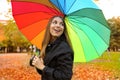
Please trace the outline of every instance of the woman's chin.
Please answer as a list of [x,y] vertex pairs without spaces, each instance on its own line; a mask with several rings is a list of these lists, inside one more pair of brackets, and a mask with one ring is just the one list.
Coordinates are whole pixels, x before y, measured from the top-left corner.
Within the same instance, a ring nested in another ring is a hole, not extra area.
[[61,35],[55,34],[51,36],[55,37],[59,37]]

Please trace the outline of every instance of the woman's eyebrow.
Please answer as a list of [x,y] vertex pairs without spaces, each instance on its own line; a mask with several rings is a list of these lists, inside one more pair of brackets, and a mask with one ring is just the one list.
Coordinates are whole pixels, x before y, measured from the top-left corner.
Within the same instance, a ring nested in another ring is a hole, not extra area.
[[54,22],[58,20],[56,20],[51,21]]

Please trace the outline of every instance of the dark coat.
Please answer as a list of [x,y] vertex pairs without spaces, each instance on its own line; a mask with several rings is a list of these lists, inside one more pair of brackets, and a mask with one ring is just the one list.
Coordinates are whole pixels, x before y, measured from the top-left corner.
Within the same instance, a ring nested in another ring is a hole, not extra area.
[[43,80],[71,80],[73,72],[72,73],[73,63],[73,52],[66,41],[64,37],[62,37],[58,38],[55,42],[54,40],[54,43],[48,45],[46,51],[46,55],[44,59],[44,63],[46,67],[41,71],[42,70],[37,69],[37,71],[40,75],[41,73],[42,79]]

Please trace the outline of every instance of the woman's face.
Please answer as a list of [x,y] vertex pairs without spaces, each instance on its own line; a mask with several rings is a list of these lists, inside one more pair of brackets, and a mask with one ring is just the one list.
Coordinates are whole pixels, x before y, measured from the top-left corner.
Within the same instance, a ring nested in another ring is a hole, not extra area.
[[64,24],[61,18],[59,17],[55,17],[52,21],[50,25],[50,33],[53,37],[57,37],[61,36],[64,31]]

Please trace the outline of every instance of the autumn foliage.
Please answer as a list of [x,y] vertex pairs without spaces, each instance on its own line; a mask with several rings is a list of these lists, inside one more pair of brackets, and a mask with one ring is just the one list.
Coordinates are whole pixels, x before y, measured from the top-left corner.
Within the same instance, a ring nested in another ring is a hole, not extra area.
[[23,53],[19,54],[6,54],[0,55],[0,80],[39,80],[40,78],[40,77],[32,66],[31,68],[28,63],[29,63],[29,55],[25,54],[21,54]]
[[[34,68],[30,66],[29,67],[29,63],[30,55],[21,53],[20,54],[10,53],[8,54],[0,54],[0,80],[40,80],[40,76],[41,77],[36,71],[35,68]],[[73,73],[73,75],[72,80],[118,80],[114,78],[113,77],[113,72],[109,70],[105,70],[98,66],[94,66],[93,64],[76,64],[78,63],[74,64]]]

